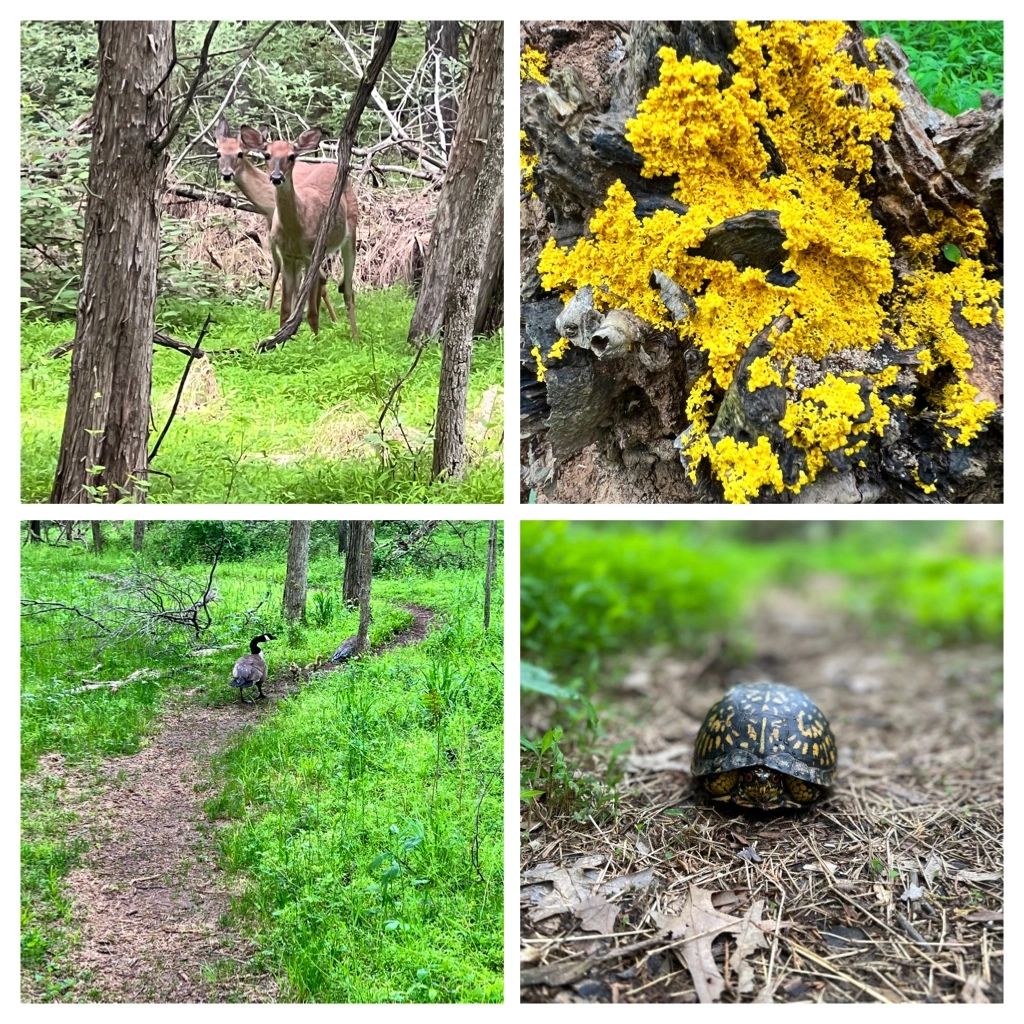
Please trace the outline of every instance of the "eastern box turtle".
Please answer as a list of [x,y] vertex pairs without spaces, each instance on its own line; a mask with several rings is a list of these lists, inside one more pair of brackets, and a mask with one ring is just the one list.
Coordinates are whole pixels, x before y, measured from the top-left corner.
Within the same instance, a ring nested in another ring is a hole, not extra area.
[[822,797],[833,780],[837,757],[835,739],[825,715],[801,690],[775,683],[765,682],[737,685],[710,708],[697,735],[690,772],[701,788],[714,800],[730,801],[742,807],[770,810],[806,807]]

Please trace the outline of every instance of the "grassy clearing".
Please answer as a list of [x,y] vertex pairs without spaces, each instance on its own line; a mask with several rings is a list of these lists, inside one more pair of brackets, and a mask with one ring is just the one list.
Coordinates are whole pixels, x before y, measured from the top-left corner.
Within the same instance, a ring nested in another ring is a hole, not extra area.
[[[432,433],[441,353],[433,344],[424,353],[395,406],[402,428],[391,415],[385,421],[383,442],[376,428],[380,411],[394,383],[408,370],[414,354],[405,340],[414,300],[402,289],[359,294],[356,301],[361,341],[351,341],[343,311],[337,326],[324,319],[318,339],[304,326],[291,342],[269,354],[216,355],[218,349],[248,348],[277,329],[277,314],[256,306],[216,306],[203,302],[166,304],[158,314],[158,326],[182,339],[195,339],[208,312],[215,318],[204,345],[214,356],[193,366],[181,406],[153,467],[168,476],[153,476],[151,500],[158,502],[219,503],[331,503],[500,502],[503,476],[500,457],[502,356],[500,335],[476,342],[469,398],[471,465],[464,481],[430,483]],[[51,360],[44,353],[74,335],[74,323],[27,319],[22,326],[22,499],[27,502],[47,501],[56,464],[68,387],[69,359]],[[184,356],[159,347],[154,354],[153,405],[158,429],[166,422],[184,366]]]
[[[472,526],[462,540],[439,530],[426,547],[375,576],[371,643],[381,646],[411,622],[407,602],[434,610],[434,629],[421,644],[366,657],[341,671],[314,675],[298,694],[283,698],[218,763],[210,815],[231,822],[221,833],[224,864],[241,878],[236,925],[251,934],[290,998],[305,1001],[497,1001],[502,993],[502,689],[501,568],[494,584],[491,630],[482,633],[482,581],[487,529],[485,524]],[[256,632],[269,631],[279,636],[265,651],[273,679],[329,653],[357,627],[358,614],[339,602],[344,561],[329,553],[329,528],[325,527],[310,560],[308,622],[289,628],[279,618],[285,568],[281,537],[217,568],[213,627],[199,640],[179,627],[159,629],[112,644],[90,638],[96,626],[82,616],[56,612],[22,618],[22,961],[44,999],[81,990],[71,962],[76,932],[64,879],[83,853],[83,841],[73,838],[74,816],[62,806],[63,769],[138,750],[160,715],[195,699],[215,708],[238,699],[228,681],[232,664]],[[108,575],[134,564],[205,581],[207,565],[178,560],[187,524],[154,524],[141,557],[130,554],[130,529],[120,532],[101,556],[77,547],[28,546],[24,549],[22,597],[75,605],[95,619],[106,620],[111,601]],[[71,693],[86,680],[123,679],[142,666],[162,671],[158,682]],[[189,651],[226,645],[228,649],[195,659]]]
[[932,105],[954,115],[980,106],[980,94],[983,90],[1003,94],[1003,63],[1004,35],[1003,21],[867,21],[863,25],[865,33],[872,36],[890,35],[895,39],[908,56],[910,71],[916,83]]

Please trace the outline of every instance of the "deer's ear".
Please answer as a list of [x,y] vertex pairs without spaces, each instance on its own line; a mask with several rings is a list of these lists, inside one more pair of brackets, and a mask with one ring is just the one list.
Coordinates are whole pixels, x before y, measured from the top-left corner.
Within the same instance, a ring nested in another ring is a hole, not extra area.
[[262,152],[265,146],[262,134],[259,131],[248,126],[243,125],[240,129],[239,137],[247,150],[257,150]]
[[320,128],[315,127],[304,130],[296,140],[294,145],[297,152],[304,152],[316,149],[319,145],[322,136],[322,132]]
[[226,118],[222,117],[218,120],[216,128],[216,138],[219,139],[225,138],[230,136],[230,129]]

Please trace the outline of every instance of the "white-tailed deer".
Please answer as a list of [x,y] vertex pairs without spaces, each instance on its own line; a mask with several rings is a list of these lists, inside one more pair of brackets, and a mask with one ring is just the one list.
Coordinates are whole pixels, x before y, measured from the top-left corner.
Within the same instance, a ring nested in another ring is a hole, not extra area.
[[[239,136],[246,149],[262,151],[268,162],[268,178],[276,192],[276,209],[271,228],[271,243],[281,263],[282,289],[281,325],[285,323],[291,314],[295,296],[308,267],[319,226],[326,212],[336,178],[337,168],[329,164],[312,165],[314,171],[303,180],[296,172],[305,165],[297,164],[297,155],[317,149],[323,132],[317,128],[306,129],[293,143],[282,140],[268,141],[255,129],[243,125]],[[327,238],[327,252],[340,249],[344,268],[343,291],[353,340],[358,337],[355,315],[353,284],[358,211],[353,187],[350,179],[339,201],[333,228]],[[308,314],[310,327],[316,334],[319,324],[319,294],[325,289],[322,279],[309,295]]]
[[[268,232],[272,230],[272,223],[276,208],[276,192],[266,173],[255,167],[248,159],[239,138],[232,136],[226,119],[221,118],[218,123],[214,140],[217,152],[219,171],[224,181],[233,181],[262,216],[267,220]],[[280,262],[271,242],[272,273],[269,296],[265,308],[269,310],[273,308],[273,299],[280,271]],[[295,170],[296,179],[300,184],[318,171],[317,165],[301,164]],[[324,303],[332,322],[337,322],[337,317],[325,288],[322,293]]]

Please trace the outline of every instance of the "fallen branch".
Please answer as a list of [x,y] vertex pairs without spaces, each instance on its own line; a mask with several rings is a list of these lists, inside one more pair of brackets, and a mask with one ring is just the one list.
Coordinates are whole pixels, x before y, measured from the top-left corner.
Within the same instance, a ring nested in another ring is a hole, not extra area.
[[[198,358],[205,358],[209,353],[192,347],[181,341],[156,330],[152,338],[152,343],[158,346],[171,348],[184,354]],[[76,337],[49,350],[46,355],[51,358],[59,358],[70,352],[77,342]]]
[[123,686],[139,682],[152,682],[157,680],[164,674],[158,670],[149,668],[144,668],[135,671],[124,679],[104,681],[86,681],[80,686],[69,690],[61,691],[61,695],[72,695],[102,689],[109,689],[112,694]]

